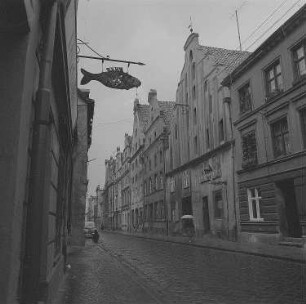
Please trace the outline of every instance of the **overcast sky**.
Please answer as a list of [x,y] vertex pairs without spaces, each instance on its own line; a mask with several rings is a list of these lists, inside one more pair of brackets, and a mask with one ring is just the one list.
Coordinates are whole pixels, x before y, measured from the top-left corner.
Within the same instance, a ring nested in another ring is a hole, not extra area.
[[[238,13],[243,50],[252,51],[279,26],[304,4],[306,0],[183,0],[79,0],[78,17],[78,37],[86,42],[105,57],[109,54],[110,58],[145,62],[145,66],[130,65],[128,72],[141,80],[142,85],[137,91],[141,103],[147,103],[147,94],[151,88],[156,88],[159,100],[175,100],[175,93],[183,65],[184,55],[183,46],[189,34],[188,26],[191,18],[194,31],[199,34],[200,44],[210,46],[232,49],[239,49],[239,44],[235,14],[237,8]],[[95,159],[89,163],[89,169],[88,173],[89,185],[88,191],[89,195],[94,194],[97,185],[103,186],[105,177],[104,160],[115,154],[117,146],[123,147],[125,133],[131,134],[133,122],[133,103],[136,96],[136,89],[127,91],[111,89],[93,81],[86,85],[78,87],[90,89],[90,95],[95,101],[95,109],[92,136],[92,143],[89,153],[89,159]],[[100,61],[80,59],[78,68],[84,68],[93,73],[99,73],[103,70]],[[122,66],[126,72],[126,65],[105,62],[103,67]],[[80,46],[80,54],[96,56],[84,47]]]

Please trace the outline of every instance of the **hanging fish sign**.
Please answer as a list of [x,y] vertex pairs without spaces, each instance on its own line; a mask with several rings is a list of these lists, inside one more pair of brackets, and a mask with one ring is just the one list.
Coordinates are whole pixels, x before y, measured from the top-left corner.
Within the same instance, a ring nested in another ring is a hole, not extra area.
[[88,83],[92,80],[95,80],[110,88],[119,89],[123,89],[128,90],[135,87],[139,87],[141,84],[140,80],[124,72],[122,68],[118,67],[111,67],[113,68],[109,68],[105,69],[108,71],[97,74],[93,74],[83,69],[81,69],[82,75],[83,73],[83,77],[81,80],[81,85],[84,85]]

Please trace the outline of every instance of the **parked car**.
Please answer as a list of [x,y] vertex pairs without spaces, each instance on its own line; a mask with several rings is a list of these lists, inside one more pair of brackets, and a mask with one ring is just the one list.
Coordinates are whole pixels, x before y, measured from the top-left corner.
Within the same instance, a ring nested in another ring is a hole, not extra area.
[[92,235],[97,228],[96,227],[94,222],[90,221],[86,222],[85,221],[85,226],[83,230],[84,232],[85,237],[88,238],[92,238]]

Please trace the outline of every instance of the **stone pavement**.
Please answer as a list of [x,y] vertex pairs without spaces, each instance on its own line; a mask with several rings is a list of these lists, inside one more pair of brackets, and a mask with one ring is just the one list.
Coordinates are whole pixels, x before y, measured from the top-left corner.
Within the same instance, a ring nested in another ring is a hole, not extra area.
[[132,236],[142,238],[154,239],[169,242],[188,244],[188,245],[214,249],[219,250],[248,254],[265,257],[280,259],[302,263],[306,263],[306,248],[305,246],[301,248],[299,247],[279,245],[271,245],[259,243],[243,243],[231,241],[224,240],[209,236],[200,238],[193,238],[190,243],[190,239],[188,237],[180,236],[168,236],[149,233],[134,232],[132,233],[121,231],[107,231],[113,233],[120,233],[128,236]]
[[188,240],[166,241],[140,236],[136,237],[119,233],[101,232],[100,243],[96,244],[88,239],[85,248],[73,248],[69,255],[68,260],[72,267],[68,272],[67,279],[60,291],[58,298],[53,304],[117,304],[121,303],[140,304],[158,303],[207,304],[302,304],[306,303],[306,286],[305,281],[306,265],[295,260],[267,257],[236,251],[221,250],[198,245],[194,242],[190,244],[184,244]]

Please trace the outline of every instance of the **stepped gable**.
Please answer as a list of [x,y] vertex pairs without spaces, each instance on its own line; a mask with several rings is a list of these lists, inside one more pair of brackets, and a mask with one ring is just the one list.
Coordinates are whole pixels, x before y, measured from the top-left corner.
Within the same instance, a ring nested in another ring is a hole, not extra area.
[[175,105],[175,102],[171,101],[158,101],[160,109],[160,115],[164,120],[166,125],[169,126],[171,122],[172,117]]

